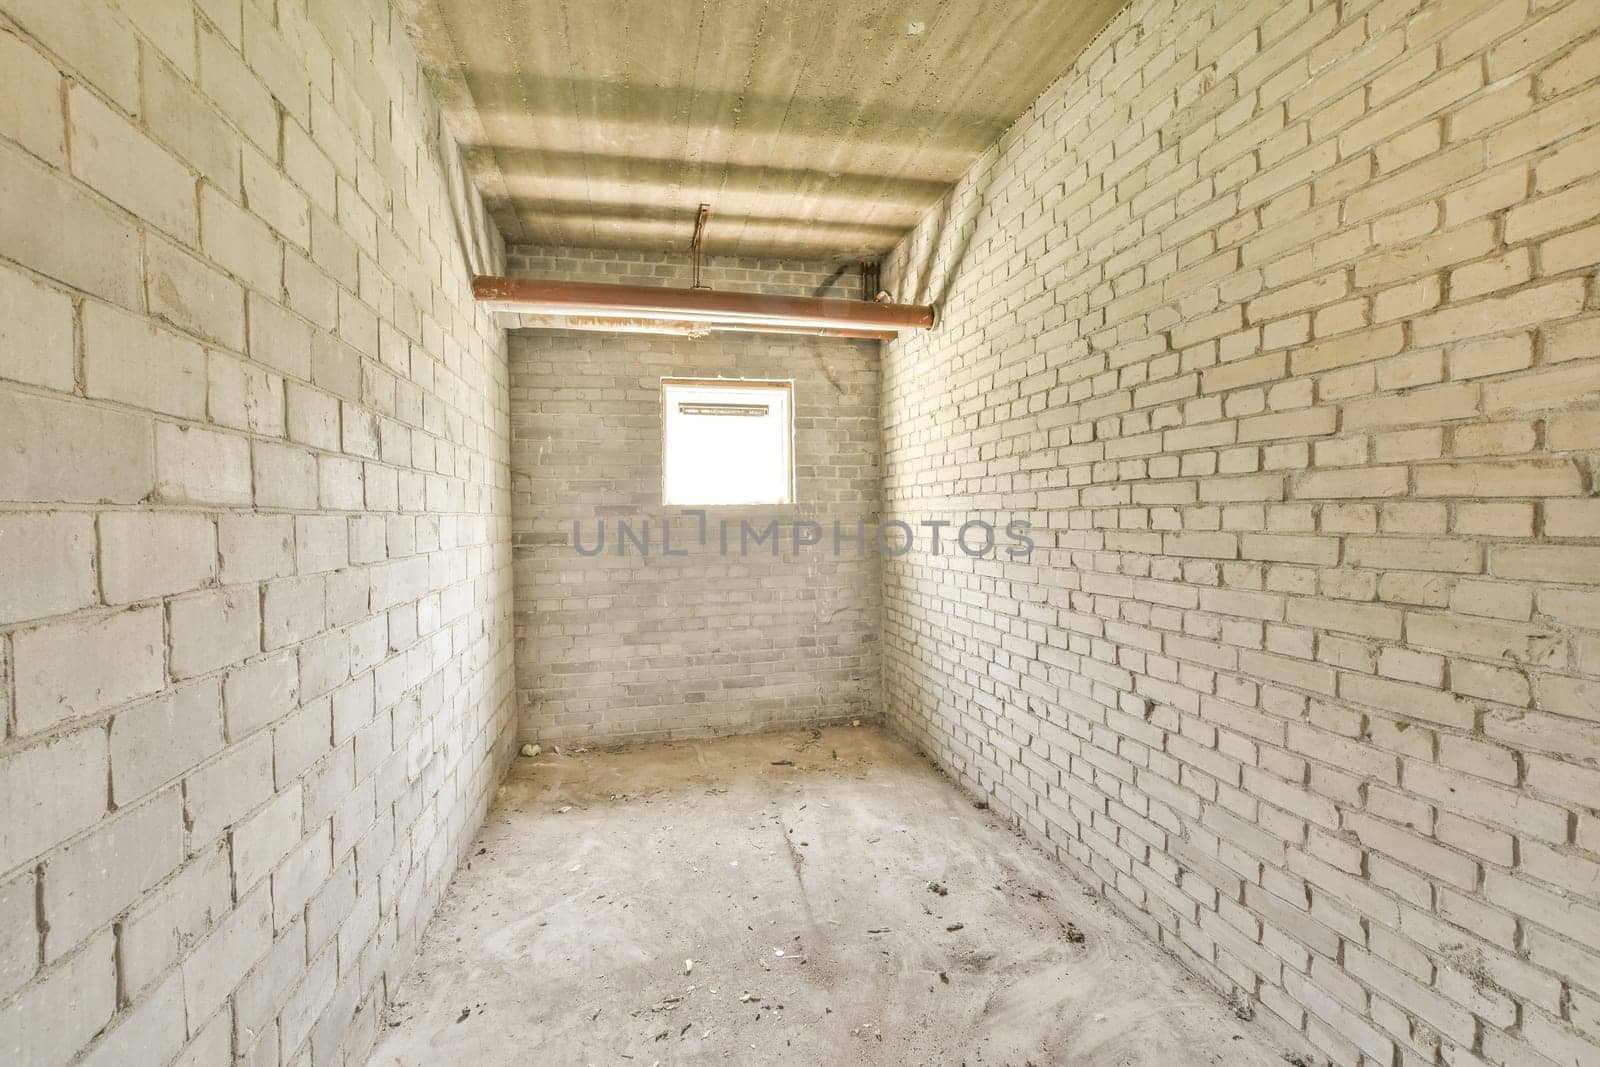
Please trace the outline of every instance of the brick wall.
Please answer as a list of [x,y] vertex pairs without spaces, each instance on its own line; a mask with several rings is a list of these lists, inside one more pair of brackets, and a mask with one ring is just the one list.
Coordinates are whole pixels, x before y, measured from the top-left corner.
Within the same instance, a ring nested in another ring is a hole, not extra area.
[[1591,0],[1253,0],[1135,0],[899,248],[886,268],[899,297],[942,303],[937,330],[886,346],[884,370],[885,515],[1026,514],[1042,547],[1028,564],[968,566],[919,554],[885,564],[885,710],[900,728],[1245,1009],[1286,1022],[1338,1064],[1590,1064],[1600,1061],[1600,514],[1595,478],[1600,449],[1600,134],[1600,7]]
[[0,1062],[35,1065],[66,1063],[303,1065],[361,1062],[383,1001],[484,812],[512,740],[508,380],[502,335],[469,296],[467,263],[492,264],[497,245],[445,142],[404,30],[383,0],[0,0],[0,603]]
[[[693,260],[687,248],[687,233],[692,233],[692,220],[686,220],[685,250],[678,254],[591,248],[554,248],[530,245],[513,245],[506,249],[507,273],[514,276],[634,285],[654,285],[684,288],[694,285]],[[702,258],[700,282],[710,288],[780,295],[860,300],[863,294],[859,260],[842,260],[833,262],[708,255]],[[713,240],[717,222],[713,215],[706,230]]]
[[[832,521],[853,535],[858,518],[874,524],[880,483],[876,342],[754,334],[717,333],[705,339],[560,331],[514,331],[511,336],[517,688],[522,736],[547,741],[629,740],[709,735],[874,716],[878,708],[879,572],[875,554],[833,553]],[[660,554],[660,524],[680,511],[662,506],[660,378],[718,376],[794,380],[796,504],[786,508],[713,508],[704,547],[696,519],[674,519],[671,558]],[[511,272],[530,276],[685,286],[690,284],[688,256],[514,247],[507,253]],[[717,288],[854,298],[860,294],[859,272],[829,265],[711,258],[702,279]],[[617,554],[615,522],[655,526],[654,555]],[[739,555],[739,521],[759,531],[776,519],[786,542],[775,559],[767,546]],[[828,528],[822,544],[795,551],[790,523],[810,519]],[[603,553],[586,559],[571,544],[575,519],[591,549],[602,518],[610,538]],[[722,555],[716,526],[721,517],[730,521],[731,553]]]

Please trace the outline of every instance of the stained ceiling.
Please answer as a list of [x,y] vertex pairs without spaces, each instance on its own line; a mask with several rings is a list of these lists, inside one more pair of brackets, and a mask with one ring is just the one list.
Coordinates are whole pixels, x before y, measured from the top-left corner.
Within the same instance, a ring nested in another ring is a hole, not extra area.
[[699,203],[713,205],[705,249],[718,255],[863,256],[887,251],[1079,53],[1123,0],[468,0],[410,0],[423,60],[480,189],[509,243],[662,250],[686,248]]

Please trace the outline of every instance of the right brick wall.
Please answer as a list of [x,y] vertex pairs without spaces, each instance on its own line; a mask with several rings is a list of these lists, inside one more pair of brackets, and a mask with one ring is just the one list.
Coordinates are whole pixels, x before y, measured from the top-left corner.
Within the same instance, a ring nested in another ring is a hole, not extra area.
[[1027,561],[993,562],[920,552],[884,561],[884,699],[889,720],[1240,1006],[1282,1020],[1337,1064],[1584,1065],[1600,1062],[1600,366],[1600,4],[1592,0],[1135,0],[893,253],[884,272],[898,299],[939,303],[939,327],[885,346],[882,389],[886,518],[1029,518],[1039,547]]

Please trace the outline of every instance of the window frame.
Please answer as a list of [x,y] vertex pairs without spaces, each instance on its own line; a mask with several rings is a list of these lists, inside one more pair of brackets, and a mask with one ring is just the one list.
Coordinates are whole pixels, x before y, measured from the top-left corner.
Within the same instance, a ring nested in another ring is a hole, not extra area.
[[[660,402],[662,463],[661,468],[661,498],[663,506],[697,509],[723,508],[788,507],[796,503],[796,480],[794,446],[795,416],[795,391],[793,379],[728,378],[698,378],[678,376],[663,376],[660,380]],[[672,388],[721,388],[783,392],[787,416],[781,437],[783,466],[785,475],[783,499],[775,501],[754,501],[715,504],[674,502],[668,498],[668,472],[670,445],[667,414]]]

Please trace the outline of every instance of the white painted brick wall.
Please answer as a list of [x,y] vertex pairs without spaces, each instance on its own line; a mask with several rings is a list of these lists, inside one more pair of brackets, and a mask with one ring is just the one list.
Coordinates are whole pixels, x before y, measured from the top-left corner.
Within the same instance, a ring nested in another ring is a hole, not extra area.
[[[877,343],[777,335],[719,333],[703,340],[561,331],[514,331],[511,337],[519,733],[530,740],[563,742],[701,736],[878,716],[879,572],[876,557],[834,556],[829,545],[738,557],[738,521],[814,519],[829,527],[837,517],[853,532],[858,516],[874,524],[879,481]],[[660,523],[679,509],[662,507],[661,377],[791,378],[795,383],[796,503],[788,508],[715,509],[709,549],[699,547],[697,521],[674,522],[674,550],[690,549],[687,559],[660,556]],[[508,251],[509,271],[523,275],[638,284],[691,285],[689,257],[600,250],[558,250],[516,246]],[[744,291],[860,298],[859,266],[709,257],[701,277],[707,285]],[[615,555],[615,523],[619,517],[654,523],[653,556]],[[602,517],[611,540],[604,555],[585,559],[570,545],[574,519],[591,545]],[[717,554],[715,519],[732,516],[733,555]]]
[[899,299],[938,302],[939,327],[886,346],[883,371],[884,515],[909,519],[958,511],[1031,518],[1041,547],[1030,562],[957,568],[924,552],[884,564],[884,677],[889,720],[1240,1005],[1288,1025],[1337,1064],[1567,1065],[1600,1063],[1600,652],[1600,561],[1594,506],[1600,447],[1600,319],[1593,275],[1600,258],[1600,6],[1586,0],[1135,0],[892,255],[884,272]]
[[484,812],[514,741],[508,370],[502,331],[471,300],[464,239],[486,263],[500,258],[497,234],[458,232],[452,202],[470,201],[402,22],[388,4],[284,0],[0,0],[0,506],[0,1044],[4,1063],[328,1065],[359,1062],[433,907]]

